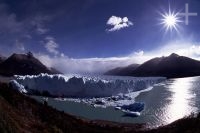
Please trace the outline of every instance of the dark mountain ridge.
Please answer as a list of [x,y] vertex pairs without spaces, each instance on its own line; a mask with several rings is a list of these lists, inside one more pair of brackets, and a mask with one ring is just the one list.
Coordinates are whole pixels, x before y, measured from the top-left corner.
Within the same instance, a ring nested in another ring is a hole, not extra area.
[[147,61],[142,64],[135,69],[134,69],[125,76],[129,76],[146,77],[155,76],[160,76],[170,78],[176,78],[187,77],[196,76],[200,76],[200,61],[189,58],[184,56],[180,56],[174,53],[173,52],[170,56],[164,57],[157,57]]
[[15,53],[13,54],[9,57],[1,62],[0,63],[0,75],[8,76],[19,75],[36,75],[42,73],[55,74],[59,72],[57,70],[48,68],[37,59],[35,58],[31,52],[30,52],[26,54],[17,54]]
[[0,56],[0,63],[1,63],[6,60],[6,57],[5,57],[1,55]]
[[125,76],[129,74],[139,66],[139,64],[131,64],[131,65],[124,67],[118,67],[110,70],[105,73],[107,75],[112,75]]

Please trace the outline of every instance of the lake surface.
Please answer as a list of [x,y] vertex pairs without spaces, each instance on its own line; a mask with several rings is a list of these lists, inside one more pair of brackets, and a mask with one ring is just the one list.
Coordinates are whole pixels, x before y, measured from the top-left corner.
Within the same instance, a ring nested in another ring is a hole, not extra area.
[[[185,78],[173,79],[166,80],[158,84],[154,85],[150,91],[142,92],[135,98],[135,102],[144,102],[146,106],[139,117],[125,117],[123,112],[120,110],[116,110],[112,107],[102,108],[98,107],[94,108],[94,107],[83,103],[79,103],[71,101],[60,101],[50,98],[48,100],[48,104],[58,109],[58,110],[62,110],[70,114],[79,116],[91,119],[107,120],[111,121],[127,123],[147,123],[149,126],[154,127],[167,124],[172,122],[178,119],[189,115],[192,113],[196,113],[200,111],[200,77],[193,77],[189,78]],[[43,101],[41,97],[34,96],[38,101]]]

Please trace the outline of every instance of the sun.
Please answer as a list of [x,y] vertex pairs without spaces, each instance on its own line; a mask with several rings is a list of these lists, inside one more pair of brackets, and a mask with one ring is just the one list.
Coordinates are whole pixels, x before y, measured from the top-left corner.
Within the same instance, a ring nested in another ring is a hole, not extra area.
[[177,30],[178,23],[178,19],[176,15],[174,14],[165,14],[164,16],[163,14],[162,24],[164,24],[164,26],[168,31],[169,29],[172,30],[174,29]]
[[166,16],[164,20],[164,21],[166,25],[166,26],[173,27],[177,24],[177,18],[175,16],[171,15],[172,16]]
[[161,24],[165,25],[164,26],[165,29],[166,27],[166,31],[170,30],[170,31],[174,30],[178,31],[178,23],[182,21],[179,20],[178,14],[179,15],[178,11],[177,13],[173,12],[171,12],[170,8],[168,13],[161,14],[163,18],[161,20]]

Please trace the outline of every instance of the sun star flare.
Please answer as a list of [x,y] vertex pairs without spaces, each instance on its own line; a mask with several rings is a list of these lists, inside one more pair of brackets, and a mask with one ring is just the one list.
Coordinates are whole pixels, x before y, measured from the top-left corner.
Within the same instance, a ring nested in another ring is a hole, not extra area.
[[170,30],[171,31],[175,29],[177,32],[178,30],[178,23],[182,21],[179,20],[178,14],[179,15],[178,11],[177,13],[173,12],[171,12],[170,8],[168,13],[161,14],[163,18],[160,20],[162,21],[161,24],[163,24],[165,29],[166,29],[166,31]]

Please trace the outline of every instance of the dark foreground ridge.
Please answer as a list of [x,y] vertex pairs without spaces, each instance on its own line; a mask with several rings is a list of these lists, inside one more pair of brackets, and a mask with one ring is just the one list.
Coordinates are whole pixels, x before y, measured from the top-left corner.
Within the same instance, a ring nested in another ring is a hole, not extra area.
[[[147,61],[136,68],[134,68],[131,70],[126,67],[122,70],[121,71],[125,72],[129,71],[129,74],[125,73],[121,74],[120,72],[120,76],[130,76],[143,77],[158,76],[170,78],[179,78],[183,77],[200,76],[200,61],[195,60],[184,56],[180,56],[174,53],[173,52],[170,56],[164,57],[160,57],[154,58],[148,61]],[[107,73],[105,74],[114,75],[119,75],[118,73]]]
[[145,129],[145,125],[137,124],[126,124],[118,123],[103,121],[92,121],[88,120],[78,117],[66,114],[62,111],[59,111],[45,104],[40,103],[33,99],[27,96],[22,94],[17,91],[10,88],[8,84],[4,84],[0,83],[0,133],[27,133],[25,132],[33,133],[200,133],[200,114],[196,117],[192,116],[185,118],[179,120],[169,125],[155,129],[149,130],[151,129]]
[[35,58],[31,52],[30,52],[26,54],[13,54],[9,57],[6,59],[2,57],[0,57],[0,75],[8,76],[19,75],[36,75],[42,73],[54,74],[59,73],[56,69],[52,68],[48,68],[43,64],[36,58]]

